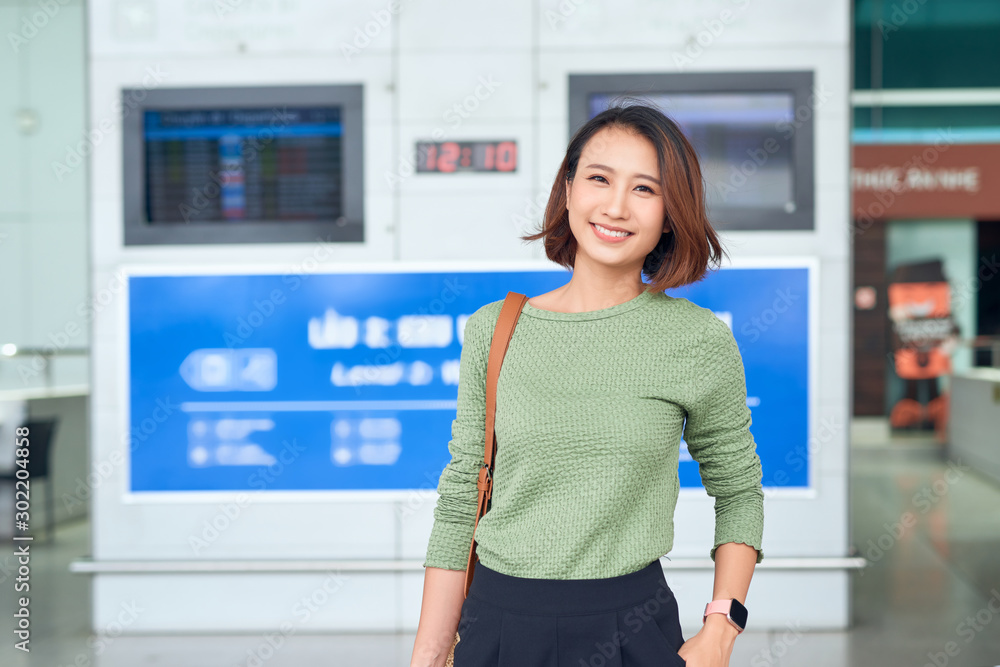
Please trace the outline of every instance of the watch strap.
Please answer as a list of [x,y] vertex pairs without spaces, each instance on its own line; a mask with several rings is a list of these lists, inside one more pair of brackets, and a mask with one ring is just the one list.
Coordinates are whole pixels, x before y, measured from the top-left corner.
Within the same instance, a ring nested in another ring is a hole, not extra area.
[[731,614],[733,599],[721,599],[717,600],[713,600],[706,604],[705,610],[703,616],[703,623],[706,621],[709,614],[717,613],[724,614],[731,625],[737,629],[738,633],[742,633],[744,629],[733,619]]

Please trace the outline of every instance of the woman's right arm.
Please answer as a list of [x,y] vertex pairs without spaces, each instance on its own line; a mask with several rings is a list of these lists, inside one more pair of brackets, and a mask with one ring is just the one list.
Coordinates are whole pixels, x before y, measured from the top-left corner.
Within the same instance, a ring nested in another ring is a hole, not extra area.
[[465,576],[475,523],[478,498],[477,481],[485,450],[485,400],[486,372],[492,335],[500,303],[492,308],[483,306],[469,317],[465,324],[459,369],[456,416],[452,423],[452,437],[448,446],[452,458],[441,473],[437,489],[438,497],[424,565],[425,574],[420,616],[410,667],[443,667],[449,653],[459,624],[464,597]]
[[443,667],[450,652],[459,623],[464,596],[465,571],[450,570],[434,567],[426,567],[420,616],[410,667]]

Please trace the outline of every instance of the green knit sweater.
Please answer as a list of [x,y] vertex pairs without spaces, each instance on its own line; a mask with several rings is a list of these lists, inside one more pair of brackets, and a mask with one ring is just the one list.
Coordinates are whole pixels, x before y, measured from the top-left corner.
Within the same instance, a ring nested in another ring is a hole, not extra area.
[[[673,516],[679,489],[678,462],[681,431],[708,493],[715,498],[715,542],[708,555],[714,561],[717,546],[735,541],[753,546],[762,560],[763,499],[761,466],[751,431],[742,359],[730,328],[712,312],[685,299],[649,291],[623,303],[596,311],[561,313],[524,305],[498,379],[496,415],[497,451],[491,504],[475,531],[479,562],[499,572],[518,577],[561,579],[607,578],[636,571],[672,550]],[[457,410],[448,447],[452,458],[440,475],[433,526],[423,566],[465,571],[475,522],[478,472],[484,456],[486,366],[493,332],[503,300],[484,304],[467,319],[459,368]]]

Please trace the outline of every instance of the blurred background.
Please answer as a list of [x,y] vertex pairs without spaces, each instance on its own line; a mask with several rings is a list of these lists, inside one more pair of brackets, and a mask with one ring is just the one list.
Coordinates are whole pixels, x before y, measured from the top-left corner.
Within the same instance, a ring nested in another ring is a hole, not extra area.
[[[705,0],[699,3],[585,0],[518,0],[497,4],[404,0],[0,0],[0,450],[0,662],[5,665],[408,665],[419,615],[425,550],[454,414],[463,327],[468,314],[513,290],[535,296],[567,282],[570,274],[518,237],[539,225],[557,169],[574,130],[622,94],[644,99],[677,120],[702,157],[710,212],[733,260],[700,283],[671,292],[711,309],[731,327],[743,356],[765,493],[764,553],[749,591],[750,627],[737,641],[731,665],[986,667],[1000,662],[1000,11],[992,0]],[[661,563],[679,602],[686,637],[696,633],[712,582],[712,504],[682,441],[674,549]]]

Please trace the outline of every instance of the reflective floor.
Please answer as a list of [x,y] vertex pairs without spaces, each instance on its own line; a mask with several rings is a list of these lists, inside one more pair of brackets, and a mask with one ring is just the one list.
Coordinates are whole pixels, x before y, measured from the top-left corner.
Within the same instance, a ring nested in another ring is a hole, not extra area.
[[[945,462],[932,440],[910,439],[855,444],[852,455],[852,528],[854,545],[873,564],[853,577],[854,628],[845,632],[812,633],[789,639],[778,633],[746,633],[738,639],[730,667],[869,667],[989,667],[1000,665],[1000,604],[1000,487],[969,469]],[[178,637],[174,636],[97,638],[89,635],[90,592],[87,577],[68,573],[69,562],[88,553],[88,522],[60,525],[55,545],[36,544],[32,561],[32,581],[41,582],[32,592],[33,630],[30,655],[12,649],[12,630],[14,562],[7,539],[0,554],[0,663],[5,667],[37,666],[164,667],[233,667],[237,665],[407,667],[414,635],[363,635],[291,636],[277,651],[259,653],[264,638],[255,635]]]

